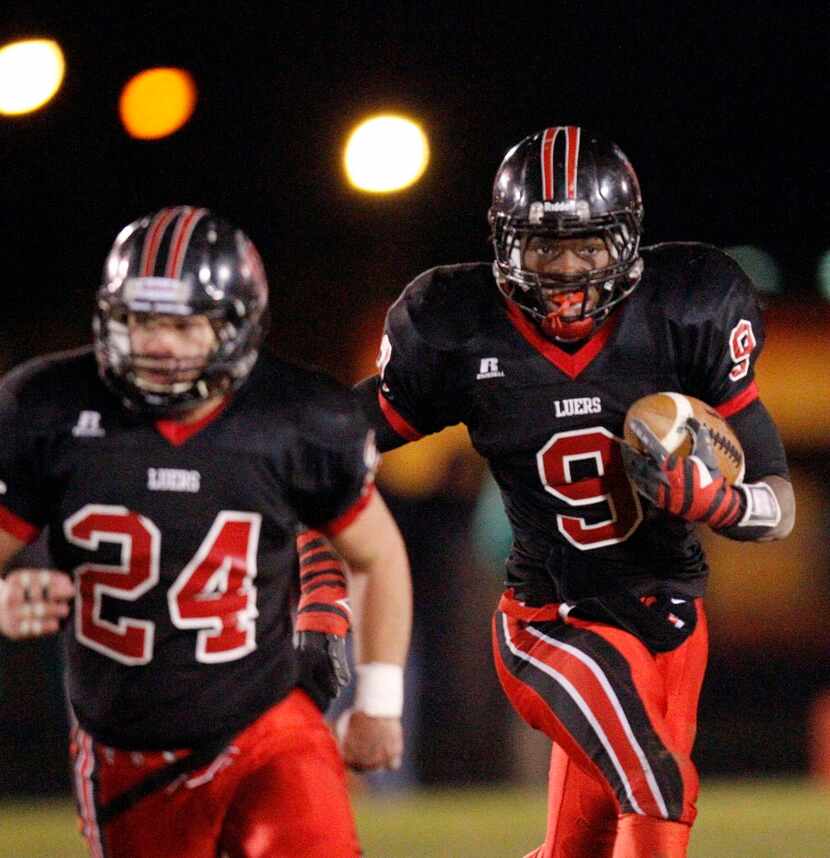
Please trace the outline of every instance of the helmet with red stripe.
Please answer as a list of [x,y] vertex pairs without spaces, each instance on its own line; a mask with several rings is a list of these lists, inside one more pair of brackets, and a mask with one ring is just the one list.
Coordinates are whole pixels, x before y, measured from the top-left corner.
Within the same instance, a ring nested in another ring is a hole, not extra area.
[[[539,323],[545,333],[563,339],[579,339],[590,335],[613,307],[633,290],[640,278],[643,265],[639,252],[643,208],[638,179],[625,154],[613,143],[577,126],[550,127],[527,137],[507,152],[496,174],[489,217],[495,251],[495,275],[502,292]],[[525,263],[525,246],[533,235],[555,240],[597,236],[602,238],[608,253],[608,265],[584,271],[577,276],[531,271]],[[569,302],[581,307],[579,319],[570,325],[560,326],[551,310],[551,294],[581,291],[582,296]],[[588,289],[594,290],[594,297],[588,301]]]
[[[119,233],[106,261],[93,322],[95,351],[101,377],[127,407],[156,414],[168,414],[185,410],[240,386],[252,369],[267,328],[268,286],[260,256],[250,239],[239,229],[205,209],[182,206],[162,209],[130,224]],[[171,370],[169,358],[164,364],[169,380],[146,380],[154,358],[134,352],[128,320],[153,316],[181,318],[197,316],[207,317],[215,335],[215,344],[206,356]]]

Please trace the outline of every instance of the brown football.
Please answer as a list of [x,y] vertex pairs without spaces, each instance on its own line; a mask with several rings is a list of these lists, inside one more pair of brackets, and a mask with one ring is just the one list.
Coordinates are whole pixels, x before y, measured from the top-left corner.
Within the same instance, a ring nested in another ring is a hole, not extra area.
[[624,423],[624,439],[634,448],[642,451],[642,445],[630,428],[630,421],[636,418],[646,424],[670,453],[676,452],[680,455],[689,455],[691,448],[690,434],[684,429],[687,418],[693,416],[710,430],[714,451],[721,471],[730,484],[740,482],[744,476],[745,464],[742,446],[731,428],[715,409],[699,399],[675,392],[660,392],[647,395],[634,402],[627,411]]

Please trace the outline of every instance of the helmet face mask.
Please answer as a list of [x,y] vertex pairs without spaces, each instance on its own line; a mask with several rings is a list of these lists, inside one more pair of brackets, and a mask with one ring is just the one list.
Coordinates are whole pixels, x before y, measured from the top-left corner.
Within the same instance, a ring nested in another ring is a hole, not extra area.
[[[494,274],[501,291],[539,324],[546,335],[563,340],[578,340],[590,335],[613,307],[631,293],[642,273],[642,261],[638,253],[643,209],[637,178],[625,155],[613,144],[574,126],[548,128],[524,139],[507,153],[496,176],[489,218],[495,252]],[[525,261],[525,248],[530,238],[541,236],[555,241],[600,236],[610,257],[607,265],[567,275],[529,269]],[[582,291],[581,309],[578,322],[590,324],[569,325],[553,319],[547,298],[552,291]],[[588,300],[590,292],[597,300]]]
[[[178,414],[234,389],[244,382],[255,362],[267,328],[267,284],[259,255],[250,240],[239,230],[204,209],[181,207],[162,210],[132,223],[119,234],[105,264],[104,281],[99,290],[93,324],[96,357],[101,377],[127,408],[156,415]],[[212,345],[191,356],[143,354],[135,350],[131,325],[147,318],[191,320],[203,317],[210,323]]]

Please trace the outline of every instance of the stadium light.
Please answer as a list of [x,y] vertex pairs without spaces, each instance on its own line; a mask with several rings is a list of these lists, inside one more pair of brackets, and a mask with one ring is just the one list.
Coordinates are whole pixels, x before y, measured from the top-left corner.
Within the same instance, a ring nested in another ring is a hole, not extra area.
[[356,189],[373,193],[390,193],[409,187],[423,175],[429,160],[429,145],[426,135],[416,123],[406,117],[390,114],[382,114],[370,118],[361,123],[351,134],[346,144],[344,155],[344,167],[348,180]]
[[33,112],[48,102],[60,88],[65,72],[65,62],[63,52],[56,41],[49,39],[30,39],[10,43],[0,48],[0,114],[11,116]]
[[780,266],[768,252],[758,247],[750,245],[739,245],[724,248],[725,252],[735,259],[752,280],[759,291],[768,294],[777,294],[783,292],[783,279]]
[[197,91],[192,76],[182,68],[158,67],[143,71],[131,78],[123,88],[119,101],[119,114],[123,125],[128,134],[136,139],[153,140],[167,137],[181,128],[192,115],[196,105]]

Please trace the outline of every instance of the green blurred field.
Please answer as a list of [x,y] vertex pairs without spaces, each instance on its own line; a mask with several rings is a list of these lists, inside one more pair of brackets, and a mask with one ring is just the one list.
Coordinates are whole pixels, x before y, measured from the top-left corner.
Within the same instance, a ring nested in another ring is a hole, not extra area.
[[[357,799],[359,826],[367,858],[519,858],[540,842],[544,827],[545,799],[541,791],[443,791],[402,795],[361,797]],[[693,834],[690,858],[830,858],[830,792],[823,792],[804,781],[760,781],[705,782],[700,807],[700,815]],[[71,802],[52,801],[37,803],[8,802],[0,804],[0,855],[4,858],[86,858],[75,829]]]

